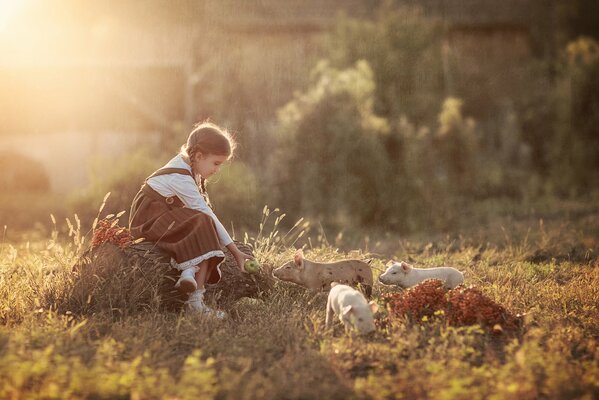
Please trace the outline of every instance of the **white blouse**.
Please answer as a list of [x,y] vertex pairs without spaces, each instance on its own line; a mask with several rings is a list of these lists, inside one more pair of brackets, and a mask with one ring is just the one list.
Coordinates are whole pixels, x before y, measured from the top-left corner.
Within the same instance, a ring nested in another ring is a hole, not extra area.
[[[233,242],[230,236],[211,208],[207,204],[200,192],[195,180],[191,176],[182,174],[168,174],[166,175],[161,175],[148,179],[147,184],[164,197],[176,196],[183,202],[186,207],[196,210],[208,215],[213,219],[219,239],[223,247]],[[176,168],[185,169],[191,172],[191,166],[184,161],[180,153],[166,164],[163,168]]]

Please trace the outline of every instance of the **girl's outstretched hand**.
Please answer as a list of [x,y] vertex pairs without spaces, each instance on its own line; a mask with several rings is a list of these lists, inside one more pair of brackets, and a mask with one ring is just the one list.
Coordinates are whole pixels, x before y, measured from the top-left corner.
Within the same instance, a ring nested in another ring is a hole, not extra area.
[[245,261],[248,260],[252,260],[255,258],[242,252],[239,249],[234,242],[226,246],[234,257],[237,263],[239,268],[243,273],[247,273],[247,272],[244,267]]
[[252,260],[255,258],[240,251],[238,255],[235,256],[238,266],[243,273],[249,273],[245,270],[244,265],[246,260]]

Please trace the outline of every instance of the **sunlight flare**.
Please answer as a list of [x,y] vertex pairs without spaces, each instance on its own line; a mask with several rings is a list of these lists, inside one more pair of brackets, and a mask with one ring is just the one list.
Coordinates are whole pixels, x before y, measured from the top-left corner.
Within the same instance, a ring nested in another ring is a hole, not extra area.
[[0,0],[0,33],[2,33],[8,26],[11,21],[24,7],[31,0]]

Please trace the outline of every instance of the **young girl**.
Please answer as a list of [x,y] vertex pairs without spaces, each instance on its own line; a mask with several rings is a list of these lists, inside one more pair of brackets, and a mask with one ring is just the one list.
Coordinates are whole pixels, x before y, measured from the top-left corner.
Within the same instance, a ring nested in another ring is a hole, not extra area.
[[206,284],[213,284],[219,282],[221,273],[218,267],[225,257],[220,245],[226,247],[232,253],[241,271],[245,272],[243,267],[245,260],[252,258],[239,250],[212,210],[206,190],[206,180],[220,169],[221,165],[231,157],[235,147],[235,143],[228,133],[212,123],[202,123],[194,128],[180,152],[163,167],[148,177],[132,203],[129,222],[130,230],[134,238],[142,238],[153,242],[173,256],[173,265],[182,273],[176,285],[181,291],[190,293],[186,306],[188,311],[206,313],[223,319],[225,315],[222,311],[216,311],[204,305],[203,298]]

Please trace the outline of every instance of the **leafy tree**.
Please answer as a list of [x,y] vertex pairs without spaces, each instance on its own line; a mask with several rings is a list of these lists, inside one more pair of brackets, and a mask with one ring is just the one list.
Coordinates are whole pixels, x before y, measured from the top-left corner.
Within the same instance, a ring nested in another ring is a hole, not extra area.
[[398,119],[404,114],[417,123],[433,120],[435,111],[439,105],[443,90],[443,75],[441,58],[441,24],[423,16],[419,10],[408,8],[398,8],[390,3],[380,8],[374,20],[356,20],[340,16],[333,33],[328,38],[328,57],[333,65],[340,68],[347,68],[362,59],[367,60],[372,67],[375,85],[375,109],[377,114],[393,119]]
[[599,121],[599,43],[589,37],[583,37],[570,43],[566,48],[565,57],[558,81],[557,94],[557,132],[549,155],[553,179],[556,191],[565,194],[571,193],[575,194],[587,192],[591,188],[599,187]]
[[477,181],[476,177],[477,165],[478,139],[474,130],[474,121],[463,117],[461,110],[463,103],[459,98],[447,98],[444,102],[438,118],[439,126],[435,140],[438,145],[436,149],[443,163],[443,167],[440,172],[445,173],[444,177],[452,190],[462,195],[473,194]]
[[274,159],[272,180],[277,191],[279,200],[286,210],[297,213],[318,216],[325,221],[343,223],[350,218],[364,224],[381,223],[388,213],[385,201],[389,187],[390,165],[381,140],[389,131],[388,121],[375,115],[373,109],[375,87],[372,70],[366,61],[358,61],[354,67],[341,70],[332,67],[326,62],[319,63],[313,71],[310,86],[303,92],[296,94],[295,98],[279,111],[282,136],[280,140],[279,150]]
[[558,17],[563,26],[567,40],[573,40],[580,36],[587,36],[599,41],[599,3],[595,0],[571,0],[567,2],[557,2],[557,9]]

